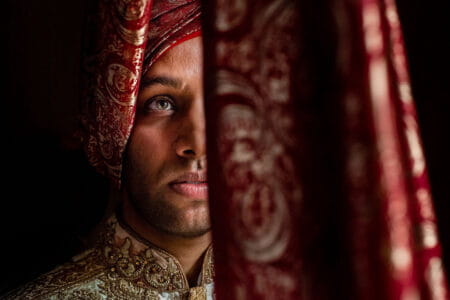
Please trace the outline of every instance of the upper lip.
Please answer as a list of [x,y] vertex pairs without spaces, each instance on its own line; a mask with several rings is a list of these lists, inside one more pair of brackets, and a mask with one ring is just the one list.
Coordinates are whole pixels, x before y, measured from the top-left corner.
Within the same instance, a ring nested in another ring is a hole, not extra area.
[[171,182],[171,184],[182,183],[187,183],[191,182],[193,183],[197,183],[201,182],[202,183],[206,183],[207,181],[207,177],[206,173],[202,172],[188,172],[184,173]]

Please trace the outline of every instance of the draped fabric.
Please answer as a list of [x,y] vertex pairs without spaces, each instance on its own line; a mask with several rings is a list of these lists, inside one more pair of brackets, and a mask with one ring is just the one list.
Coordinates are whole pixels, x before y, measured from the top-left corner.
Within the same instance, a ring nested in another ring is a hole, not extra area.
[[298,25],[298,13],[293,1],[218,1],[206,11],[209,22],[203,29],[212,39],[205,41],[207,49],[214,49],[205,53],[207,67],[206,72],[214,72],[214,76],[206,76],[206,104],[209,176],[214,237],[214,243],[217,256],[217,294],[219,299],[297,299],[301,293],[300,274],[301,265],[299,246],[300,211],[302,196],[298,175],[301,164],[297,157],[297,152],[301,147],[301,137],[297,135],[296,111],[293,100],[297,97],[295,87],[299,52],[296,33]]
[[449,299],[441,258],[441,250],[414,105],[411,93],[400,26],[394,0],[322,1],[205,1],[206,71],[206,104],[210,194],[216,259],[216,286],[218,299]]
[[151,1],[99,1],[98,13],[95,14],[96,20],[89,25],[96,30],[88,39],[87,61],[84,97],[82,104],[83,113],[81,119],[83,130],[82,134],[85,151],[90,163],[101,173],[112,179],[116,184],[120,183],[122,159],[127,140],[131,132],[135,109],[134,104],[138,93],[138,89],[147,38],[148,24],[150,17]]

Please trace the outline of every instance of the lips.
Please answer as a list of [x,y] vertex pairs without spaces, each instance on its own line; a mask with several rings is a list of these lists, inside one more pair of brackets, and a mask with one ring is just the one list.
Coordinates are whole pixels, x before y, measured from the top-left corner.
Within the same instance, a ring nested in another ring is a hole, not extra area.
[[201,173],[189,172],[190,173],[185,173],[173,181],[169,184],[172,189],[176,192],[180,194],[189,198],[198,199],[208,199],[208,187],[206,175],[205,173]]

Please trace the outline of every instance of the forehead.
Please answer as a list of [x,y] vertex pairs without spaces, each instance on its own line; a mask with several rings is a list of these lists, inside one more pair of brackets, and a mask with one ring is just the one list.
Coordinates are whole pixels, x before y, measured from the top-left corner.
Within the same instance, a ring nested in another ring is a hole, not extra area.
[[197,73],[202,70],[202,64],[203,60],[202,55],[202,41],[201,37],[195,37],[179,44],[170,49],[161,56],[151,67],[147,72],[146,77],[155,75],[157,73],[173,74],[174,73],[189,73],[193,72]]

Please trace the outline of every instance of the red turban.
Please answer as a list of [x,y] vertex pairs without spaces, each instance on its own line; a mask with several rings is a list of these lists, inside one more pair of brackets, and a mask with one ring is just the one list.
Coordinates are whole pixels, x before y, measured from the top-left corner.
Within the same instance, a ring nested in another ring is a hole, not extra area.
[[200,13],[200,0],[119,0],[107,1],[101,0],[96,42],[95,55],[89,56],[92,66],[88,72],[87,84],[83,103],[81,120],[83,129],[83,143],[90,163],[94,166],[96,170],[110,178],[116,186],[120,187],[123,156],[133,125],[135,114],[135,104],[139,89],[139,82],[141,77],[162,54],[172,47],[186,40],[201,34]]

